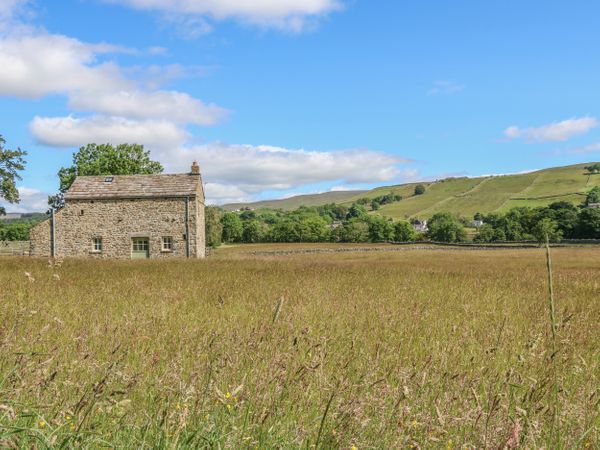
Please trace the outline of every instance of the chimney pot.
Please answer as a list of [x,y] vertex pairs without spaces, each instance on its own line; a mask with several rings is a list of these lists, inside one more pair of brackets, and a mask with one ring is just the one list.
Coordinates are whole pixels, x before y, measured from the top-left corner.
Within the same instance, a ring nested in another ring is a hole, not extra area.
[[196,161],[195,160],[192,164],[191,169],[191,174],[195,175],[199,175],[200,173],[200,167]]

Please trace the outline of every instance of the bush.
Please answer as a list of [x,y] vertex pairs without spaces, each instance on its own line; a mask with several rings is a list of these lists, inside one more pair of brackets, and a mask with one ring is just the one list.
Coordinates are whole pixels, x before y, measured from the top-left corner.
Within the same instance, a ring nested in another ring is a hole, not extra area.
[[405,221],[399,221],[394,226],[394,237],[395,241],[400,242],[412,242],[416,240],[416,236],[417,234],[413,226],[409,222]]
[[205,208],[205,223],[206,245],[212,247],[217,247],[221,245],[223,226],[221,223],[222,211],[220,208],[213,206],[209,206]]
[[367,242],[369,241],[369,223],[363,220],[359,219],[353,219],[349,221],[336,231],[340,241],[343,242],[352,242],[356,243]]
[[371,242],[389,241],[394,239],[394,226],[392,222],[388,219],[378,216],[372,216],[369,221],[369,238]]
[[554,242],[559,242],[562,238],[562,232],[558,229],[558,225],[555,221],[545,218],[536,223],[536,224],[533,228],[532,233],[534,237],[538,242],[542,243],[547,241]]
[[22,223],[6,224],[0,224],[0,241],[25,241],[29,239],[29,234],[32,224]]
[[242,221],[238,214],[233,212],[227,212],[223,214],[221,219],[221,223],[223,227],[222,232],[222,240],[225,242],[237,242],[242,239],[243,231],[243,226]]
[[426,189],[424,185],[420,184],[416,186],[415,185],[414,194],[415,195],[421,195],[425,193]]
[[440,242],[462,242],[466,240],[466,232],[463,226],[454,216],[449,213],[436,213],[430,220],[428,226],[429,230],[427,234],[430,239]]

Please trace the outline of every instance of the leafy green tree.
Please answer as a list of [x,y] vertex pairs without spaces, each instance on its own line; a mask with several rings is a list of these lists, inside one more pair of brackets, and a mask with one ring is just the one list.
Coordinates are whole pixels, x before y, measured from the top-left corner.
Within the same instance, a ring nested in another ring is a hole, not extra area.
[[340,241],[345,242],[360,243],[369,241],[369,223],[363,219],[353,218],[347,222],[341,227],[336,231]]
[[262,222],[256,219],[250,219],[250,220],[243,222],[243,236],[242,240],[246,243],[254,243],[261,242],[265,239],[268,232],[268,226]]
[[478,228],[478,232],[474,239],[475,242],[487,243],[496,241],[497,235],[496,230],[491,224],[485,224]]
[[223,226],[221,222],[222,212],[220,208],[213,206],[207,206],[205,209],[205,225],[206,245],[215,248],[221,245],[222,239]]
[[495,228],[490,224],[484,224],[477,230],[478,232],[474,239],[475,242],[487,243],[501,241],[506,241],[506,236],[504,230],[500,228]]
[[592,203],[600,203],[600,187],[596,186],[588,192],[584,205],[588,206]]
[[461,242],[466,240],[466,232],[463,226],[456,217],[449,213],[436,213],[430,220],[428,224],[428,231],[427,233],[429,238],[435,241],[444,242]]
[[555,202],[549,205],[545,210],[544,216],[556,221],[559,230],[561,231],[564,238],[572,238],[575,234],[578,222],[579,209],[576,206],[569,202],[563,201]]
[[120,175],[151,174],[162,173],[163,167],[159,162],[151,160],[149,151],[145,151],[143,145],[135,144],[120,144],[115,147],[110,144],[96,144],[92,143],[80,148],[78,152],[73,155],[73,162],[71,166],[62,168],[57,172],[60,180],[59,194],[49,197],[49,204],[56,208],[62,207],[64,203],[64,194],[72,184],[77,176]]
[[346,217],[347,221],[348,220],[355,218],[359,218],[364,219],[368,218],[368,213],[365,207],[357,203],[354,203],[350,208]]
[[426,190],[425,186],[423,184],[419,184],[415,186],[414,193],[415,196],[424,194]]
[[233,242],[237,242],[242,240],[243,230],[243,225],[239,215],[233,212],[227,212],[222,215],[221,219],[221,223],[223,227],[222,232],[222,240],[229,243]]
[[600,163],[596,163],[594,164],[583,168],[590,174],[596,174],[600,173]]
[[394,224],[390,220],[380,216],[370,216],[368,232],[369,234],[369,239],[371,242],[390,241],[394,239]]
[[[19,202],[19,193],[16,186],[16,181],[21,179],[19,172],[24,170],[26,162],[23,158],[28,154],[19,148],[12,150],[5,148],[5,139],[0,134],[0,199],[3,199],[9,203],[15,203]],[[0,206],[0,216],[6,213],[4,208]]]
[[239,215],[240,217],[243,221],[253,219],[257,217],[257,215],[256,211],[249,209],[245,209],[241,210]]
[[551,242],[559,242],[562,238],[562,233],[559,229],[557,223],[551,219],[547,218],[544,218],[538,221],[531,231],[536,240],[540,243],[546,242],[547,238]]
[[579,213],[578,224],[576,230],[576,236],[583,239],[600,239],[600,209],[584,209]]
[[271,228],[270,233],[269,240],[273,242],[289,243],[294,242],[300,242],[300,234],[295,222],[291,220],[286,220],[280,222],[276,224]]
[[405,221],[398,221],[394,226],[394,237],[395,241],[400,242],[412,242],[416,240],[416,232],[413,226],[409,222]]
[[301,242],[323,242],[329,240],[329,230],[327,221],[321,217],[316,215],[314,216],[309,216],[301,219],[298,223],[298,233]]
[[23,223],[3,224],[0,223],[0,241],[25,241],[29,239],[29,232],[32,224]]

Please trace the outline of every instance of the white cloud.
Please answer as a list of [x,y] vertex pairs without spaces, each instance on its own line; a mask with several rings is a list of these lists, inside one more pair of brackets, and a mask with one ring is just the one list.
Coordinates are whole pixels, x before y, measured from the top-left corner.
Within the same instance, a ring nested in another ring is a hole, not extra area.
[[463,91],[466,85],[457,83],[452,81],[446,80],[441,80],[439,81],[435,81],[432,88],[427,91],[427,95],[449,95],[457,93]]
[[125,79],[116,65],[112,63],[95,64],[96,54],[107,48],[88,45],[66,36],[46,34],[24,35],[6,37],[0,40],[0,95],[8,95],[29,98],[38,98],[48,94],[63,93],[86,90],[103,91],[114,91],[133,87],[133,83]]
[[[178,65],[164,67],[153,66],[144,71],[143,80],[134,80],[125,75],[128,70],[112,62],[102,62],[97,59],[103,54],[130,51],[123,47],[106,44],[87,44],[69,37],[38,32],[30,32],[0,37],[0,95],[15,96],[23,98],[38,98],[51,94],[64,94],[69,98],[69,106],[77,110],[114,115],[135,119],[161,119],[201,125],[214,125],[227,116],[228,111],[212,103],[207,104],[184,93],[173,91],[155,91],[157,82],[182,73],[183,69]],[[150,90],[140,88],[141,84],[147,85]]]
[[160,160],[169,172],[186,172],[192,160],[197,160],[201,165],[207,187],[208,196],[214,200],[238,201],[267,190],[286,190],[321,182],[334,182],[349,185],[390,181],[399,177],[414,177],[414,170],[401,170],[398,166],[409,161],[403,158],[369,150],[311,151],[268,146],[234,145],[219,143],[192,146],[186,145],[189,135],[185,130],[171,122],[155,120],[132,120],[115,117],[96,116],[80,118],[70,117],[36,117],[29,126],[37,142],[56,147],[76,147],[90,142],[111,143],[133,142],[143,144],[151,151],[154,158]]
[[297,32],[302,31],[307,25],[307,21],[320,17],[341,8],[341,1],[337,0],[104,0],[111,3],[125,4],[137,9],[169,13],[181,17],[185,17],[188,22],[195,16],[202,33],[210,31],[210,25],[203,21],[203,17],[219,20],[232,19],[245,23],[266,27],[272,27]]
[[0,0],[0,31],[3,31],[12,27],[14,28],[16,25],[17,18],[28,13],[28,5],[30,2],[30,0]]
[[566,141],[573,137],[587,133],[592,129],[598,126],[598,120],[593,117],[586,116],[581,118],[573,118],[538,127],[521,128],[517,126],[510,126],[504,132],[505,137],[509,140],[520,138],[524,138],[529,142],[545,142]]
[[0,205],[5,208],[7,213],[17,213],[40,212],[45,212],[48,208],[48,193],[36,189],[25,187],[19,187],[18,189],[20,197],[20,202],[16,204],[10,204],[0,200]]
[[570,150],[569,153],[576,154],[584,154],[591,153],[600,152],[600,142],[596,142],[588,145]]
[[252,200],[250,195],[239,187],[234,185],[207,182],[209,183],[205,183],[205,194],[207,198],[207,202],[210,204],[219,204],[230,203],[247,202]]
[[30,130],[38,142],[45,145],[57,147],[75,147],[84,145],[91,142],[116,144],[125,143],[135,143],[146,144],[156,149],[170,148],[174,146],[182,145],[188,137],[188,133],[183,129],[168,121],[156,120],[135,121],[119,117],[111,117],[95,116],[84,118],[70,117],[35,117],[30,126]]
[[144,92],[138,91],[119,91],[98,95],[86,92],[73,94],[69,101],[69,106],[76,110],[97,112],[109,115],[125,117],[136,119],[158,119],[165,118],[178,123],[191,123],[201,125],[213,125],[222,120],[227,114],[227,110],[221,108],[214,104],[206,104],[184,93],[171,91]]
[[160,160],[165,162],[166,169],[173,172],[187,171],[191,160],[197,160],[200,164],[205,181],[212,187],[207,189],[208,197],[219,202],[247,200],[259,193],[269,190],[289,190],[317,183],[331,182],[351,184],[373,183],[394,180],[403,176],[405,172],[399,169],[398,165],[409,162],[403,158],[369,150],[311,151],[268,146],[234,145],[218,143],[195,146],[183,146],[153,153]]
[[284,190],[307,184],[337,180],[351,184],[391,180],[399,174],[398,164],[407,162],[407,160],[391,155],[368,150],[322,151],[293,150],[279,147],[243,145],[232,145],[221,143],[214,143],[193,147],[183,147],[165,157],[175,169],[179,169],[188,166],[191,160],[197,158],[212,181],[237,184],[244,186],[246,191],[258,192],[265,189],[273,189]]

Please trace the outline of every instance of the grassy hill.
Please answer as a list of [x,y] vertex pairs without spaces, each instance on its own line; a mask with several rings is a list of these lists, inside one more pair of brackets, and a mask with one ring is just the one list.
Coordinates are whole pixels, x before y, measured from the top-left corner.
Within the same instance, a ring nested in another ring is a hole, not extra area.
[[350,191],[342,191],[328,192],[317,194],[299,195],[284,199],[268,200],[250,203],[235,203],[224,205],[223,208],[229,211],[234,211],[244,207],[248,207],[252,209],[260,209],[264,208],[290,210],[294,210],[301,206],[318,206],[330,203],[345,203],[350,199],[373,191],[355,190]]
[[399,219],[411,217],[428,218],[437,212],[446,211],[467,217],[473,216],[476,212],[487,213],[504,211],[513,207],[522,206],[534,207],[547,205],[556,201],[568,201],[577,205],[583,201],[586,192],[595,186],[600,186],[600,175],[588,175],[584,168],[591,163],[585,163],[569,166],[551,168],[529,173],[497,176],[450,178],[433,182],[420,183],[426,186],[426,192],[419,196],[413,196],[414,188],[418,183],[381,187],[368,191],[329,192],[329,193],[293,197],[286,199],[246,204],[228,205],[230,210],[246,206],[253,208],[274,208],[293,209],[303,205],[308,206],[316,206],[333,202],[349,205],[361,197],[373,198],[390,193],[400,194],[405,199],[380,207],[379,214]]

